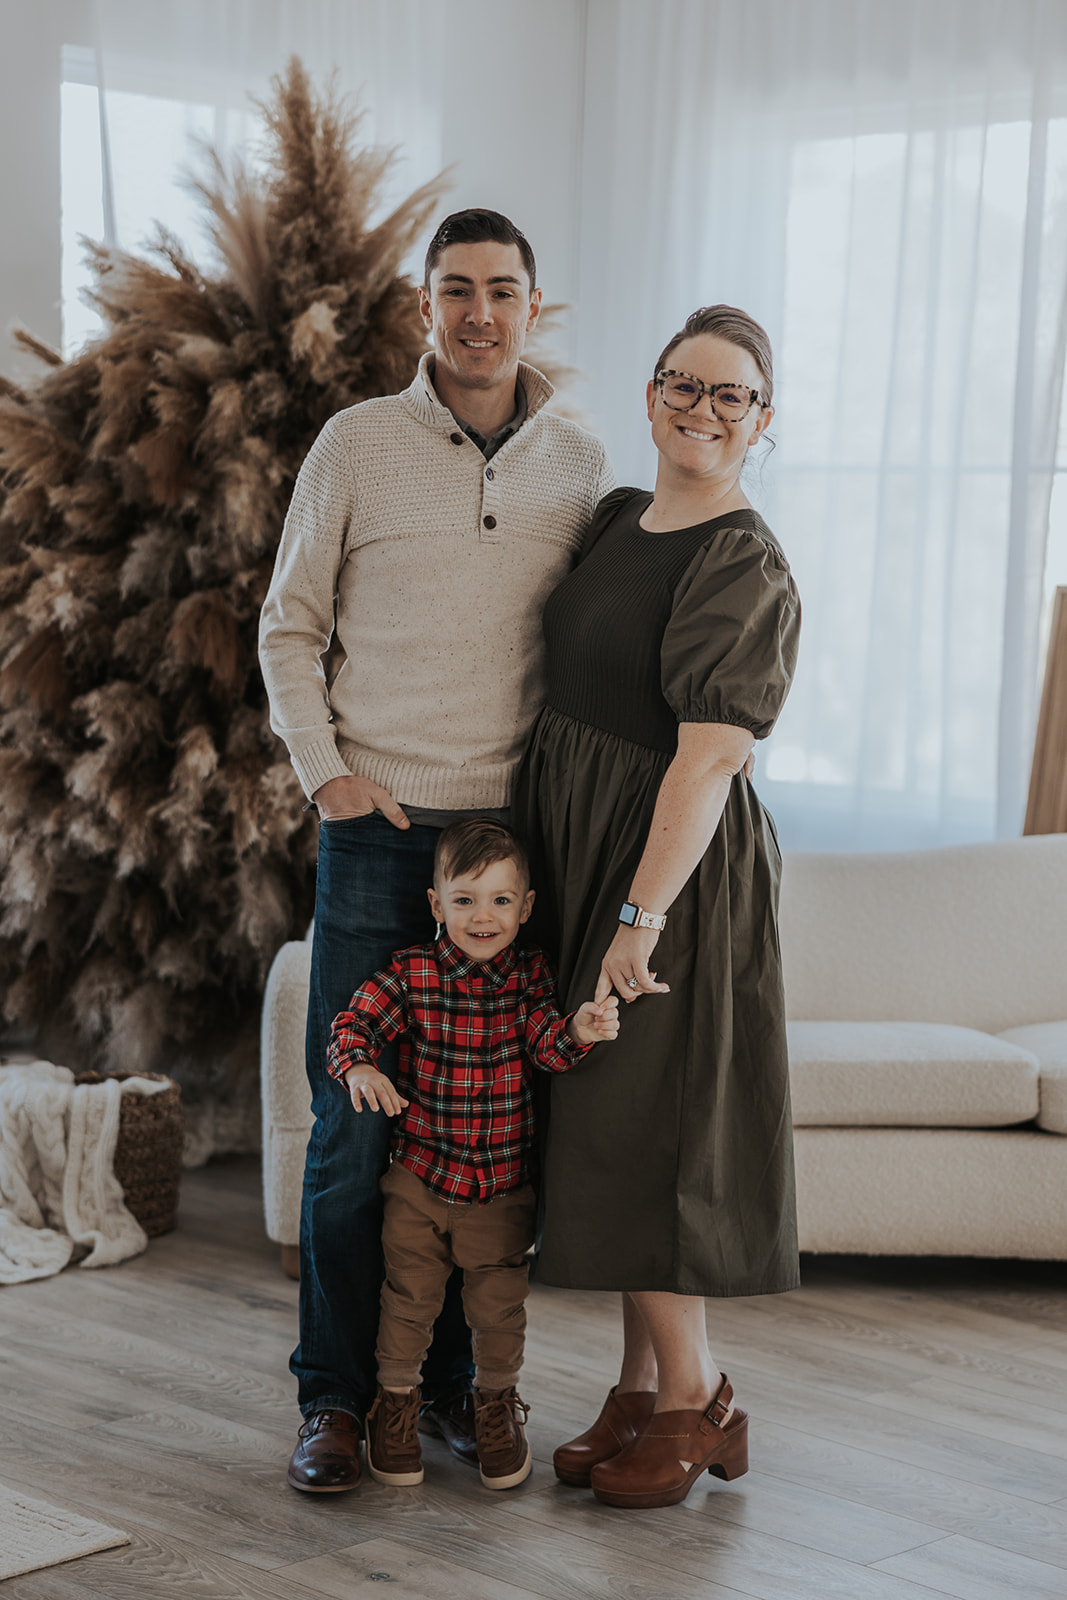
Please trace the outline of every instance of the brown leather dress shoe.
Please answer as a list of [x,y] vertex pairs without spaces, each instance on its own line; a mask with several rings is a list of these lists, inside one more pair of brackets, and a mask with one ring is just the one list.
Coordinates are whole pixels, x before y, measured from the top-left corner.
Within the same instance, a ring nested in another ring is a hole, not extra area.
[[620,1393],[612,1387],[597,1419],[589,1429],[573,1440],[558,1447],[552,1456],[556,1478],[567,1484],[588,1488],[592,1467],[617,1455],[642,1431],[653,1414],[656,1396],[654,1392],[638,1391]]
[[606,1504],[627,1508],[648,1508],[675,1504],[683,1500],[703,1470],[730,1482],[748,1471],[747,1414],[739,1409],[726,1417],[734,1393],[725,1373],[718,1394],[704,1411],[694,1410],[654,1413],[643,1432],[619,1454],[592,1469],[591,1482],[595,1497]]
[[289,1484],[297,1490],[315,1493],[342,1492],[356,1487],[361,1477],[360,1447],[362,1440],[362,1428],[359,1419],[344,1410],[328,1409],[308,1415],[299,1431],[298,1441],[289,1462],[287,1476]]
[[428,1403],[423,1407],[419,1422],[420,1431],[430,1436],[443,1438],[454,1456],[468,1465],[477,1466],[478,1460],[473,1395],[467,1390],[442,1400]]

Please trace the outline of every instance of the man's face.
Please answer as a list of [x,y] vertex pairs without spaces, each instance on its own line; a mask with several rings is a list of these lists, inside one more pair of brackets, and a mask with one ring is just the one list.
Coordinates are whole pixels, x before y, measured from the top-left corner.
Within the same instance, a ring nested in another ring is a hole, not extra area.
[[455,244],[445,247],[432,271],[429,286],[420,289],[420,310],[425,324],[432,334],[438,363],[443,364],[453,381],[462,388],[488,390],[514,381],[527,334],[536,323],[541,303],[541,289],[530,292],[529,280],[517,245],[486,241],[470,244]]

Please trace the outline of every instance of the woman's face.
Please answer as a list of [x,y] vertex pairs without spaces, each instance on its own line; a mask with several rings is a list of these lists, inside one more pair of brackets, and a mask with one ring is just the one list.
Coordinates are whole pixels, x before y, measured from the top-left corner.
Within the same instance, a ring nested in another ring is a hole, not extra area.
[[[774,409],[756,404],[741,421],[725,421],[715,414],[709,394],[703,394],[690,411],[673,410],[664,403],[662,390],[650,381],[646,394],[653,439],[663,462],[683,476],[723,485],[737,480],[748,449],[770,421]],[[709,384],[733,383],[755,390],[763,389],[759,368],[749,352],[713,334],[700,334],[684,340],[668,357],[666,366]]]

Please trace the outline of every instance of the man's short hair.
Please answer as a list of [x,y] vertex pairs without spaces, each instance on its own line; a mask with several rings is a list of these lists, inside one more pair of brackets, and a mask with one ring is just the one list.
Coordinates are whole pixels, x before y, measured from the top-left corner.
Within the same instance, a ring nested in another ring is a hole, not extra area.
[[471,817],[451,824],[442,830],[436,846],[434,865],[435,884],[461,876],[478,876],[495,862],[510,860],[514,862],[525,885],[529,888],[530,872],[527,851],[517,836],[504,824],[490,817]]
[[452,244],[469,244],[489,241],[516,245],[529,279],[531,295],[536,287],[536,265],[533,251],[523,233],[504,215],[496,211],[479,208],[469,208],[449,215],[441,222],[429,244],[425,260],[423,286],[428,292],[432,272],[444,250]]

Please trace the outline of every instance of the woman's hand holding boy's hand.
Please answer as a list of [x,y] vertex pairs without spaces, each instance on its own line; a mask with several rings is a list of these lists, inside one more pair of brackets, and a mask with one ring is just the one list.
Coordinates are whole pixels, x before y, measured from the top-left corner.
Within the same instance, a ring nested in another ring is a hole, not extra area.
[[398,1115],[403,1108],[409,1105],[409,1101],[401,1096],[389,1078],[368,1064],[360,1063],[348,1069],[343,1075],[354,1109],[362,1113],[364,1099],[369,1109],[376,1111],[380,1109],[391,1115]]
[[584,1002],[567,1022],[568,1032],[575,1042],[584,1045],[616,1039],[619,1032],[619,1008],[616,996],[612,995],[601,1002]]
[[649,961],[659,937],[658,931],[620,924],[613,940],[603,959],[594,997],[596,1001],[601,1001],[616,990],[623,1001],[630,1003],[643,993],[656,994],[669,992],[669,984],[658,982],[655,971],[649,971]]

